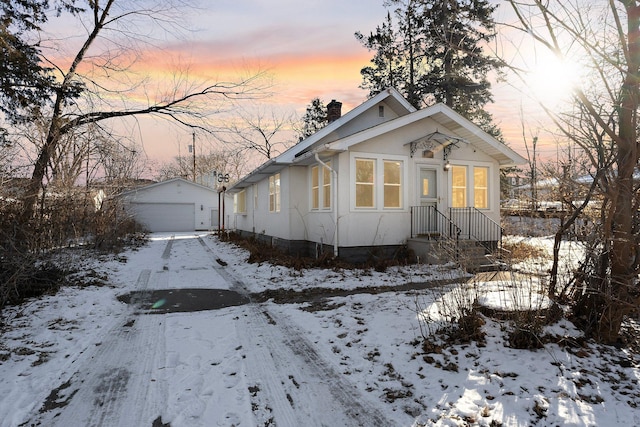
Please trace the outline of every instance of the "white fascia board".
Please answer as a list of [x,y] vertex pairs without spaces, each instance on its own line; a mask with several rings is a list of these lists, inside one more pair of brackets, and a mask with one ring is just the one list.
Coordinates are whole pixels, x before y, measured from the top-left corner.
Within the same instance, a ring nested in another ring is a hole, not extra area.
[[303,152],[309,149],[315,143],[338,128],[354,119],[380,102],[390,97],[392,97],[410,113],[417,111],[396,89],[391,88],[382,91],[339,118],[333,122],[329,124],[306,139],[300,142],[286,151],[277,158],[279,163],[292,163]]
[[501,152],[504,155],[509,158],[510,162],[501,162],[501,167],[507,167],[527,163],[526,159],[505,144],[497,140],[479,127],[449,107],[444,104],[436,104],[441,107],[441,112],[457,122],[468,131],[489,145],[494,149]]
[[[526,163],[526,159],[504,144],[498,141],[490,135],[449,107],[441,103],[434,105],[397,118],[379,125],[362,131],[332,143],[327,144],[328,148],[332,150],[341,151],[348,150],[351,146],[400,128],[420,120],[431,117],[439,113],[443,114],[460,125],[477,138],[510,159],[509,162],[501,162],[501,166],[508,166]],[[471,143],[477,145],[476,141],[468,141]]]
[[262,180],[266,176],[273,174],[284,168],[285,165],[282,165],[276,162],[276,159],[270,159],[229,187],[226,191],[230,193],[238,192],[251,185]]

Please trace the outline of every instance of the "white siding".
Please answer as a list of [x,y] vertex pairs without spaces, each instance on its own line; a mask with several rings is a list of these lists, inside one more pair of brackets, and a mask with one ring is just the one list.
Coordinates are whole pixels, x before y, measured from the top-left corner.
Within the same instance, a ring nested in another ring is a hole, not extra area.
[[204,230],[211,229],[217,220],[211,216],[218,208],[218,194],[215,190],[181,179],[173,179],[128,192],[123,195],[125,202],[129,207],[130,211],[139,222],[144,222],[151,231],[177,231]]

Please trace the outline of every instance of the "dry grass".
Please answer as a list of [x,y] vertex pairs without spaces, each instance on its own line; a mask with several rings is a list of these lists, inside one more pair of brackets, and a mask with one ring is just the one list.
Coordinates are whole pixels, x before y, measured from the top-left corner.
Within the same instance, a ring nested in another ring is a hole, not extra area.
[[289,254],[275,247],[271,246],[252,237],[246,238],[235,232],[230,232],[219,235],[220,240],[230,242],[249,251],[248,263],[257,263],[268,262],[274,265],[278,265],[297,270],[312,268],[349,269],[359,268],[366,269],[373,269],[379,272],[384,272],[388,267],[408,264],[412,256],[407,251],[400,253],[398,257],[391,259],[380,257],[372,257],[370,262],[362,264],[356,264],[350,263],[342,259],[334,257],[332,253],[325,252],[316,258]]
[[550,256],[544,248],[520,241],[522,242],[504,242],[503,247],[509,254],[509,261],[512,263],[517,263],[532,259],[541,259],[550,258]]

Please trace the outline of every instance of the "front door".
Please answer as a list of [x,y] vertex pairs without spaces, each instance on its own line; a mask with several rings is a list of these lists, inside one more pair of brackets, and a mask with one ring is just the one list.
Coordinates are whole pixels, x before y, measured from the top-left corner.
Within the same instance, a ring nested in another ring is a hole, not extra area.
[[419,192],[420,212],[419,216],[420,226],[419,225],[420,234],[431,234],[437,232],[437,225],[436,212],[438,201],[437,169],[430,167],[420,167],[418,188]]

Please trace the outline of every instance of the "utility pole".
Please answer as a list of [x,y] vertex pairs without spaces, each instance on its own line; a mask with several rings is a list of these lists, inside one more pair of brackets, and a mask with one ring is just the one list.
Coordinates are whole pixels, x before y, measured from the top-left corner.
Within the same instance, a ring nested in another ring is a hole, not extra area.
[[196,180],[196,158],[195,139],[195,132],[193,132],[192,137],[192,145],[193,151],[192,149],[193,157],[193,181],[195,184]]

